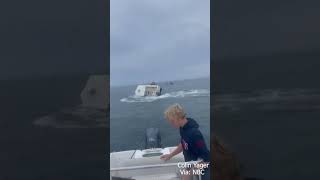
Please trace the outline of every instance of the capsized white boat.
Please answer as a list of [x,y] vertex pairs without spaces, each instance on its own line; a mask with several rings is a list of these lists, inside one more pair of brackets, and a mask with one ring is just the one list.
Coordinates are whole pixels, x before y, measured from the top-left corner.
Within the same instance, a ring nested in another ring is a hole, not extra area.
[[62,107],[59,111],[45,115],[45,116],[38,117],[32,122],[36,126],[44,127],[63,128],[104,128],[109,126],[107,119],[109,111],[110,106],[109,101],[109,75],[98,74],[96,75],[90,75],[87,80],[85,85],[81,92],[80,96],[81,100],[81,104],[73,106],[67,107]]
[[160,96],[161,94],[162,88],[158,85],[153,82],[153,83],[146,85],[138,85],[135,91],[135,95],[138,96]]

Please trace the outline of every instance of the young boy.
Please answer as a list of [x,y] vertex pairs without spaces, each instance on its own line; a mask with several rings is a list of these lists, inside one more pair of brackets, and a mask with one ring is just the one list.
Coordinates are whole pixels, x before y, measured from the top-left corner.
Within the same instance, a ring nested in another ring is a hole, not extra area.
[[[210,163],[210,154],[208,150],[201,132],[198,130],[199,125],[194,119],[186,117],[186,113],[185,113],[183,108],[178,104],[174,104],[169,107],[164,113],[166,118],[173,127],[180,129],[181,140],[177,147],[174,151],[169,154],[164,155],[159,158],[166,160],[170,159],[181,152],[183,152],[184,158],[186,162],[191,161],[196,161],[201,159],[203,163]],[[201,179],[209,179],[209,168],[205,168],[205,174]],[[182,179],[187,179],[186,177]]]

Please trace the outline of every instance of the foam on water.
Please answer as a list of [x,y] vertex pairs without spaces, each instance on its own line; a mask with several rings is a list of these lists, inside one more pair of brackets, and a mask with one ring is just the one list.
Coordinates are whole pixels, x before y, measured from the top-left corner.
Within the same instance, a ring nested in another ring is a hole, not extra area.
[[320,100],[320,92],[316,90],[310,89],[269,89],[265,90],[259,91],[254,91],[246,93],[232,94],[215,95],[215,99],[214,110],[220,110],[239,111],[247,108],[249,110],[278,111],[282,110],[291,111],[303,111],[320,110],[319,98]]
[[104,110],[92,108],[89,108],[81,106],[75,106],[77,107],[69,108],[65,108],[57,112],[50,114],[49,115],[37,118],[33,123],[36,126],[40,127],[63,128],[106,128],[108,127],[108,123],[106,118],[108,115],[108,110]]
[[142,102],[151,102],[162,99],[171,98],[176,98],[193,97],[208,96],[210,95],[210,91],[206,89],[194,89],[192,90],[185,90],[172,92],[166,93],[162,95],[158,96],[145,96],[147,97],[135,96],[135,95],[120,99],[121,102],[131,103]]

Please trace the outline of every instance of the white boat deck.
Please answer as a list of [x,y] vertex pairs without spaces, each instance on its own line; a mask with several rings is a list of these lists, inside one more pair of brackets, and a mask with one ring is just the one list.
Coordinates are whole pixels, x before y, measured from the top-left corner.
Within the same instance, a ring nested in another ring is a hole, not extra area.
[[184,158],[182,153],[177,155],[168,161],[164,161],[160,159],[160,154],[166,154],[171,152],[176,147],[169,147],[162,149],[137,150],[135,150],[116,152],[110,154],[110,175],[113,177],[118,177],[131,179],[138,180],[176,180],[181,179],[180,169],[178,166],[178,162],[184,162]]
[[176,175],[178,174],[156,174],[158,175],[153,175],[137,176],[133,177],[133,179],[142,180],[180,180],[181,178]]

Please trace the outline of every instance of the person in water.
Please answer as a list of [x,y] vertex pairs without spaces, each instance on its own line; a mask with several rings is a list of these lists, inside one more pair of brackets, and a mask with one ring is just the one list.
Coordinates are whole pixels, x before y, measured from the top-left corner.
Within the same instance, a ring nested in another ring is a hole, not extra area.
[[[194,119],[187,117],[185,112],[183,108],[178,104],[174,104],[167,108],[167,109],[164,113],[165,117],[174,128],[179,128],[180,132],[181,139],[179,144],[177,145],[176,149],[169,154],[162,155],[160,158],[165,161],[169,160],[174,156],[182,152],[183,152],[184,158],[186,162],[191,161],[195,161],[199,160],[205,165],[205,164],[209,165],[210,159],[210,153],[207,147],[202,134],[199,129],[199,125]],[[202,179],[210,179],[209,176],[210,168],[204,168],[205,171]],[[183,179],[189,179],[189,176],[183,176]]]

